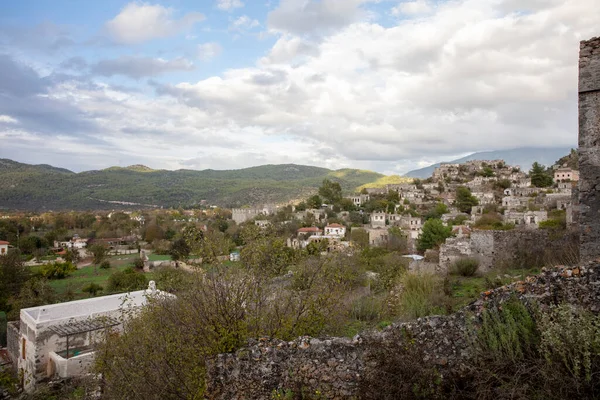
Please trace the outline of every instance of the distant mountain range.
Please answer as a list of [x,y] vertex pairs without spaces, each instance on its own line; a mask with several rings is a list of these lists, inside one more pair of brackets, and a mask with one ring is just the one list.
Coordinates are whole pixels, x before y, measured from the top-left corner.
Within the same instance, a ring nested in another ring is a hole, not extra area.
[[[463,163],[467,161],[478,160],[493,160],[500,159],[504,160],[507,164],[515,166],[520,166],[523,171],[528,171],[533,163],[536,161],[543,165],[548,166],[552,165],[563,156],[568,155],[571,149],[570,147],[550,148],[543,148],[531,147],[529,148],[518,148],[507,150],[503,150],[482,152],[478,152],[462,158],[445,162],[446,163]],[[415,178],[427,178],[431,176],[434,170],[440,163],[423,168],[410,171],[404,176]]]
[[68,170],[47,165],[31,165],[0,158],[0,209],[30,210],[34,211],[55,210],[73,210],[127,208],[192,206],[205,200],[210,204],[233,207],[279,203],[306,198],[315,192],[325,178],[339,182],[346,193],[352,193],[365,184],[380,182],[386,176],[375,172],[352,169],[331,170],[317,167],[290,164],[280,165],[268,165],[237,170],[179,170],[175,171],[157,170],[141,165],[126,167],[111,167],[107,169],[77,173]]

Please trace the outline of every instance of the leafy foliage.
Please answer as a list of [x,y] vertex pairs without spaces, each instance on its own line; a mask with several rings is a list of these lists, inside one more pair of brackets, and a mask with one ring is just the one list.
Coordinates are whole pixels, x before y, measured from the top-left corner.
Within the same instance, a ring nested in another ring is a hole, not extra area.
[[122,271],[118,271],[114,273],[109,277],[108,282],[108,291],[113,292],[119,292],[139,290],[143,289],[147,287],[147,278],[141,273],[136,272],[133,268],[129,268]]
[[420,251],[424,251],[443,244],[446,239],[452,235],[452,228],[443,224],[442,220],[436,219],[430,219],[424,223],[421,234],[418,239],[417,244],[417,249]]
[[477,206],[479,203],[477,198],[472,195],[470,189],[466,187],[460,187],[456,188],[456,198],[455,205],[461,212],[470,213],[473,206]]
[[66,262],[55,262],[53,263],[46,264],[41,267],[40,272],[43,277],[49,279],[64,279],[78,269],[72,263]]
[[550,187],[553,183],[553,178],[551,174],[542,165],[537,162],[534,162],[531,169],[529,173],[531,180],[532,185],[536,187]]
[[137,203],[136,208],[146,205],[160,205],[170,207],[196,204],[201,198],[213,203],[234,206],[282,202],[304,197],[317,191],[324,179],[337,182],[345,192],[351,192],[361,185],[376,181],[384,176],[375,172],[347,169],[335,171],[322,168],[289,164],[285,165],[269,165],[238,170],[221,171],[211,170],[197,171],[189,170],[167,171],[137,167],[131,168],[114,167],[103,170],[77,173],[48,166],[34,166],[3,159],[0,163],[0,184],[4,188],[0,194],[0,203],[5,207],[19,209],[97,209],[111,206],[105,201],[121,201]]

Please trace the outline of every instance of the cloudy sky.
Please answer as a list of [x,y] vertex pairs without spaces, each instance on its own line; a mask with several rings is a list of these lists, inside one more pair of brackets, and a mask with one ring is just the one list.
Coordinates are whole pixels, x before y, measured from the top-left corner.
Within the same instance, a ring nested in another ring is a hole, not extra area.
[[154,168],[229,169],[265,164],[296,163],[334,168],[353,167],[395,174],[472,152],[528,146],[574,146],[577,140],[577,65],[579,41],[600,35],[600,8],[594,0],[185,0],[142,2],[121,1],[21,0],[0,2],[0,157],[31,163],[48,163],[77,171],[142,163]]

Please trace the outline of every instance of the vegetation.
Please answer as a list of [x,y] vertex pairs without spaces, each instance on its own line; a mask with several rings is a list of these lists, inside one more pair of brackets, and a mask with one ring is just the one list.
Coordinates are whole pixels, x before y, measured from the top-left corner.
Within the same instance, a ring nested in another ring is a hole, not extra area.
[[[192,205],[203,199],[211,203],[239,206],[275,202],[283,202],[302,197],[315,192],[324,179],[340,184],[343,191],[350,192],[363,185],[385,177],[375,172],[347,169],[335,171],[322,168],[297,165],[271,165],[228,171],[207,170],[201,171],[185,170],[171,171],[142,169],[138,166],[126,168],[113,167],[103,170],[77,173],[49,166],[37,166],[18,163],[10,160],[3,160],[0,164],[0,183],[4,189],[0,195],[0,203],[5,207],[19,209],[92,209],[105,208],[111,204],[105,201],[121,201],[138,203],[137,208],[147,205],[160,205],[168,207]],[[71,188],[66,192],[65,187]]]
[[450,269],[450,273],[467,277],[475,275],[478,269],[479,265],[479,260],[472,258],[461,258],[453,263]]
[[430,219],[423,224],[422,232],[417,241],[417,249],[422,252],[428,249],[431,249],[444,243],[446,239],[452,235],[452,229],[450,226],[446,226],[440,219]]
[[461,186],[456,189],[456,198],[455,205],[461,212],[470,213],[473,206],[477,206],[479,203],[477,198],[472,195],[470,189]]
[[552,169],[546,170],[543,165],[539,164],[538,162],[534,162],[531,169],[529,173],[531,180],[533,186],[542,188],[552,186],[553,182]]

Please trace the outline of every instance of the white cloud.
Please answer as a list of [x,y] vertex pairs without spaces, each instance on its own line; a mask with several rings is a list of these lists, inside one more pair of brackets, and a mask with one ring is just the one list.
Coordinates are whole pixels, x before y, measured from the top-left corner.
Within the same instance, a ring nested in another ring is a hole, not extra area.
[[[82,115],[93,116],[102,155],[96,162],[115,165],[121,158],[126,166],[140,161],[156,168],[234,168],[266,163],[291,162],[337,168],[356,167],[396,173],[468,152],[526,146],[567,146],[577,143],[577,60],[579,41],[596,35],[600,11],[593,0],[538,1],[492,0],[456,0],[437,3],[428,13],[412,19],[399,18],[394,26],[382,26],[354,14],[342,25],[331,23],[330,11],[324,10],[324,25],[337,27],[326,35],[314,37],[310,29],[287,28],[270,50],[253,67],[228,69],[221,74],[198,81],[156,86],[156,95],[122,92],[106,86],[99,90],[62,83],[43,92],[76,103]],[[26,142],[7,138],[6,147],[13,148],[27,146]],[[313,2],[304,2],[312,14],[319,21]],[[19,119],[22,115],[6,111]],[[360,14],[361,4],[354,3]]]
[[395,16],[413,16],[417,15],[426,14],[433,10],[431,3],[426,0],[416,0],[414,1],[408,1],[400,3],[399,5],[391,9],[391,14]]
[[128,44],[134,44],[157,38],[162,38],[172,36],[204,19],[203,15],[195,12],[189,13],[178,19],[173,19],[173,9],[164,7],[159,5],[151,5],[144,3],[128,3],[116,17],[106,23],[106,28],[112,39],[119,43]]
[[18,124],[19,122],[18,120],[10,116],[6,115],[1,115],[0,113],[0,123],[14,124]]
[[217,0],[217,7],[222,10],[226,11],[230,11],[237,8],[241,8],[245,5],[242,1],[238,0]]
[[195,69],[193,63],[183,58],[179,58],[171,60],[165,60],[160,58],[156,58],[129,56],[123,56],[116,59],[103,60],[91,66],[91,71],[96,74],[106,76],[121,75],[136,79],[143,77],[147,77],[154,76],[174,71],[189,70]]
[[268,14],[268,27],[273,30],[279,32],[297,35],[314,34],[319,34],[333,30],[342,28],[358,20],[363,14],[358,6],[371,0],[281,0],[279,6]]
[[230,29],[235,30],[247,30],[255,28],[260,26],[260,22],[258,20],[254,19],[251,18],[246,15],[243,15],[234,20],[230,25]]
[[198,44],[198,59],[205,61],[209,61],[221,54],[222,48],[219,43],[213,42],[207,42],[209,43]]

